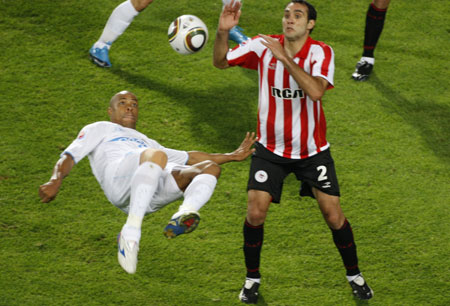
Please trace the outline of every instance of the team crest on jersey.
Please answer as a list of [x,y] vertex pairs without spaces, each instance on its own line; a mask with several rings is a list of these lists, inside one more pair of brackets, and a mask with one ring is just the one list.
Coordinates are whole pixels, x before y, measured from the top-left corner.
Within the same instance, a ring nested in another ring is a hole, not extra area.
[[290,88],[286,88],[280,89],[275,87],[271,87],[271,95],[274,97],[285,99],[291,99],[300,98],[304,98],[304,94],[303,90],[299,89],[293,90]]
[[262,183],[266,182],[268,178],[268,174],[264,170],[260,170],[255,173],[255,180],[260,183]]
[[78,136],[77,139],[83,139],[85,135],[84,131],[81,131]]

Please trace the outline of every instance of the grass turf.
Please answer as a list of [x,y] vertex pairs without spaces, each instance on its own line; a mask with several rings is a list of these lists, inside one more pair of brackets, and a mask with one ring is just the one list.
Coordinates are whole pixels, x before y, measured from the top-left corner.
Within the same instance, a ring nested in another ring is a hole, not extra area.
[[[116,235],[127,217],[108,203],[91,173],[87,160],[80,162],[65,181],[57,199],[49,204],[41,204],[37,195],[38,186],[47,181],[59,154],[86,124],[107,118],[106,109],[110,96],[124,88],[139,96],[141,108],[138,129],[168,147],[213,152],[231,151],[239,144],[246,131],[256,129],[257,74],[238,68],[221,71],[212,66],[212,49],[221,1],[156,1],[138,17],[111,49],[112,69],[100,69],[90,63],[87,51],[100,34],[109,15],[121,1],[101,0],[95,1],[1,0],[0,8],[0,111],[2,115],[0,145],[0,240],[0,305],[240,305],[237,297],[244,275],[241,230],[246,208],[246,183],[249,161],[225,165],[214,196],[201,212],[203,219],[195,233],[167,241],[161,232],[179,202],[145,218],[137,273],[129,276],[121,270],[116,258]],[[447,55],[449,32],[445,17],[450,13],[446,1],[393,1],[389,9],[385,28],[377,48],[374,75],[365,83],[355,83],[349,78],[361,53],[364,17],[369,1],[339,1],[314,2],[318,11],[318,24],[312,36],[333,46],[336,57],[335,88],[325,95],[324,102],[328,123],[328,133],[341,187],[343,208],[354,229],[362,270],[376,293],[371,305],[449,305],[449,270],[450,129],[449,72]],[[298,183],[290,176],[285,183],[281,205],[272,205],[267,221],[261,268],[263,276],[260,305],[340,305],[363,304],[352,298],[338,254],[314,201],[297,197]],[[205,49],[195,55],[181,56],[172,51],[167,41],[167,28],[172,20],[182,14],[198,15],[208,25],[210,39]],[[284,2],[246,0],[240,23],[248,35],[280,32]]]

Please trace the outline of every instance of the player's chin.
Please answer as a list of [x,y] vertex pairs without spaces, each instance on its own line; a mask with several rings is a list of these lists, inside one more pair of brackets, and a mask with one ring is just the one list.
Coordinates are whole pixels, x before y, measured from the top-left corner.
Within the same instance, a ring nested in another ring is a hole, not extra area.
[[286,40],[290,41],[294,41],[299,39],[299,37],[294,31],[290,31],[286,32],[286,30],[284,34],[286,39]]
[[121,123],[121,125],[125,127],[132,128],[134,129],[136,125],[136,119],[132,118],[124,118]]

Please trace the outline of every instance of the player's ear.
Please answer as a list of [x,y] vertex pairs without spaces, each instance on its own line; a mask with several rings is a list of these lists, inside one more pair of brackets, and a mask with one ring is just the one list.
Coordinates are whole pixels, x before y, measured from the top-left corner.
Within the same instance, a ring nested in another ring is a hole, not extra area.
[[108,107],[108,115],[111,117],[113,111],[111,107]]
[[311,19],[308,21],[307,28],[310,32],[314,27],[315,25],[315,20]]

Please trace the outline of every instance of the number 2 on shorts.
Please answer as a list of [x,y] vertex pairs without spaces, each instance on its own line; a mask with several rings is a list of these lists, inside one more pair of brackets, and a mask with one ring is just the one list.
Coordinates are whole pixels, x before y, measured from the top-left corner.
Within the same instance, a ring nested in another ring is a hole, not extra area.
[[319,170],[320,172],[320,173],[318,177],[318,181],[322,181],[327,180],[327,178],[326,174],[327,170],[326,166],[321,165],[316,168],[318,172]]

